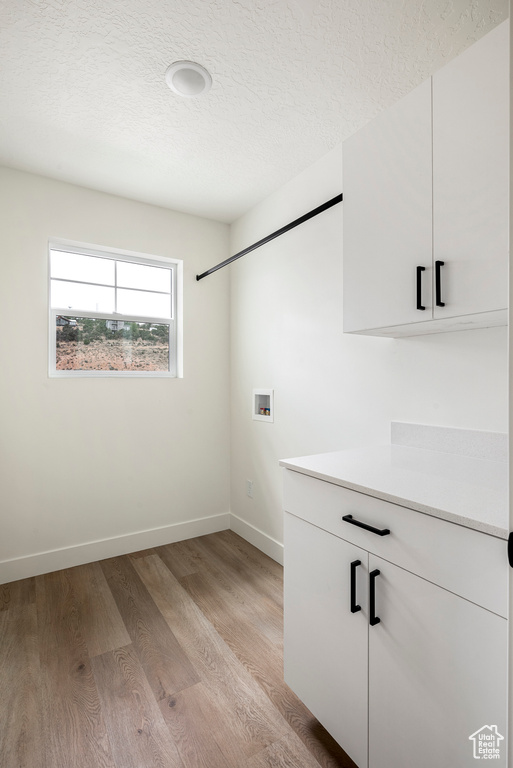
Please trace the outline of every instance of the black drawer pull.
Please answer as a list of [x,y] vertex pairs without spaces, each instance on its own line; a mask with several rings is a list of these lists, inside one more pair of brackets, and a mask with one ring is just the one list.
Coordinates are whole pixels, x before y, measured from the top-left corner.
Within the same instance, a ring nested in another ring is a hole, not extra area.
[[356,571],[357,567],[361,565],[361,560],[356,560],[351,563],[350,592],[350,608],[352,613],[355,613],[361,610],[361,606],[356,603]]
[[354,519],[352,515],[349,514],[342,517],[343,521],[350,523],[358,527],[360,527],[373,533],[380,536],[384,536],[390,534],[390,529],[379,529]]
[[375,595],[375,582],[376,578],[380,575],[380,571],[376,569],[369,574],[369,593],[370,613],[369,622],[371,626],[375,626],[377,624],[381,622],[380,617],[376,616]]
[[444,308],[445,304],[442,300],[441,283],[441,269],[444,265],[444,261],[438,260],[435,263],[435,290],[436,306]]
[[422,305],[422,272],[425,271],[425,267],[421,266],[416,266],[416,306],[417,310],[424,310],[427,308]]

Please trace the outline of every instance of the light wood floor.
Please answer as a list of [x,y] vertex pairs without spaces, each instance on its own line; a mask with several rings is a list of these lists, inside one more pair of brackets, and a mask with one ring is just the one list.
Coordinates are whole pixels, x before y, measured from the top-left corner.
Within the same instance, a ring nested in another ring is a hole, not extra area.
[[283,768],[354,767],[351,761],[282,681],[282,568],[231,531],[223,532],[0,586],[0,768]]

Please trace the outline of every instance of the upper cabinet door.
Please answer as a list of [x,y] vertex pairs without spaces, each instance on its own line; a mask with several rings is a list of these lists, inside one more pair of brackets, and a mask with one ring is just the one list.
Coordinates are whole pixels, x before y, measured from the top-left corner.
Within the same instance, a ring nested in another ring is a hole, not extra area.
[[441,300],[446,307],[435,307],[435,318],[460,316],[505,308],[508,302],[508,273],[509,81],[509,45],[508,22],[504,22],[433,76],[433,188],[434,210],[434,259],[445,263],[441,270]]
[[[344,282],[343,290],[344,330],[349,332],[418,322],[432,318],[431,286],[432,282],[432,152],[431,129],[431,81],[426,81],[347,140],[343,144],[343,202]],[[417,266],[426,268],[420,275],[422,280],[421,303],[427,309],[417,310]]]

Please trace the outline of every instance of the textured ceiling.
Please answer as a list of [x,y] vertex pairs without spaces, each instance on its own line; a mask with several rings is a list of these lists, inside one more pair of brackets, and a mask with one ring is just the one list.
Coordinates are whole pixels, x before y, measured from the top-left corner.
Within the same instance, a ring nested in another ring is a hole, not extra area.
[[[229,222],[305,168],[507,16],[508,0],[172,0],[2,0],[0,7],[0,163],[128,197]],[[199,99],[182,99],[170,91],[163,78],[168,65],[178,59],[190,59],[205,65],[214,78],[211,92]]]

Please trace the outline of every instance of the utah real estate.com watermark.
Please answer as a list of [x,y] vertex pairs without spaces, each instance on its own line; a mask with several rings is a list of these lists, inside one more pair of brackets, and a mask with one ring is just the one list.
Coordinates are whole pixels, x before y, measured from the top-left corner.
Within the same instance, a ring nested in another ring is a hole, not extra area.
[[468,738],[473,741],[473,756],[475,759],[496,760],[500,759],[500,742],[504,740],[503,736],[499,734],[496,725],[484,725]]

